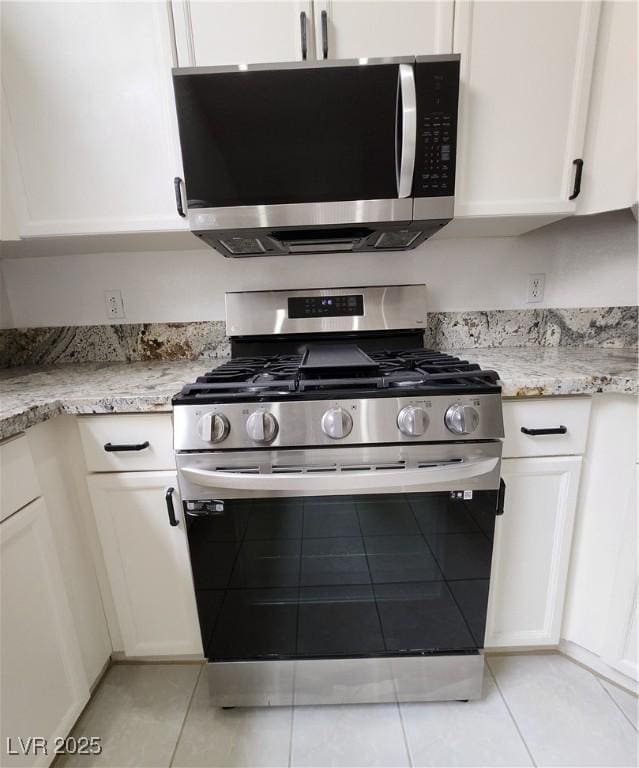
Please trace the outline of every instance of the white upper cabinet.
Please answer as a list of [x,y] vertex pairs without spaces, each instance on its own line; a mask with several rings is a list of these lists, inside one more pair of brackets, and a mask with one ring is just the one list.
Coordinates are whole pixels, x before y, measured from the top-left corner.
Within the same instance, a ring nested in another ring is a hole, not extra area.
[[631,207],[637,200],[637,5],[633,2],[604,2],[602,6],[585,147],[582,190],[577,202],[577,214],[586,214]]
[[[577,201],[571,201],[576,170],[573,161],[582,158],[600,8],[599,2],[481,2],[463,1],[455,3],[454,52],[461,54],[461,80],[455,215],[465,217],[539,217],[535,226],[574,213]],[[520,232],[534,227],[529,219],[524,219]]]
[[6,110],[6,102],[1,86],[0,89],[0,135],[2,139],[0,150],[0,241],[19,240],[19,235],[14,206],[8,176],[11,163],[15,168],[15,157],[11,157],[15,151]]
[[185,225],[176,213],[172,180],[181,174],[171,83],[171,39],[167,4],[160,2],[2,2],[2,80],[6,115],[15,147],[15,161],[8,170],[20,236],[105,233],[179,229]]
[[235,0],[223,2],[212,0],[173,0],[171,5],[175,34],[178,63],[180,67],[231,65],[246,63],[287,62],[302,60],[302,13],[306,14],[305,20],[307,48],[307,58],[313,58],[312,2],[298,2],[291,0],[284,2],[247,2]]
[[[416,2],[397,2],[393,0],[374,0],[366,2],[351,2],[344,0],[318,0],[314,1],[315,44],[317,59],[323,58],[325,48],[329,59],[383,57],[452,53],[453,10],[453,0],[424,0]],[[324,23],[322,13],[326,14]]]
[[[461,77],[455,220],[440,235],[516,234],[575,213],[590,213],[629,206],[636,202],[637,3],[603,2],[579,0],[507,2],[494,0],[365,0],[251,0],[150,0],[146,2],[23,2],[8,0],[0,4],[2,43],[2,223],[0,238],[179,230],[188,228],[176,212],[173,178],[182,175],[171,76],[171,66],[210,66],[322,59],[359,58],[461,53]],[[584,159],[581,195],[572,199],[577,168],[573,161]]]

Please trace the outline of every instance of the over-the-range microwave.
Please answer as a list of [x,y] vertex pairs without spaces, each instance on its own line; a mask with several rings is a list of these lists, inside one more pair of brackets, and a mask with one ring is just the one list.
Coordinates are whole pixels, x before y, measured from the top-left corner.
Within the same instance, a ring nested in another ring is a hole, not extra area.
[[187,217],[192,232],[226,256],[238,257],[309,253],[412,249],[444,226],[453,217],[460,57],[456,55],[186,68],[172,70],[185,180],[186,212],[181,179],[175,179],[178,210]]

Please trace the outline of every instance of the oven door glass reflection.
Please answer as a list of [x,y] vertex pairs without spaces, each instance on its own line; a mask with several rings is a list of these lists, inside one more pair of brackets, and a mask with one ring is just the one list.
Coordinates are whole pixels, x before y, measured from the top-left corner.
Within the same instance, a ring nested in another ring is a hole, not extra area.
[[187,516],[188,537],[204,650],[209,661],[396,656],[475,651],[483,646],[497,498],[497,491],[458,492],[224,500],[224,512],[203,516]]

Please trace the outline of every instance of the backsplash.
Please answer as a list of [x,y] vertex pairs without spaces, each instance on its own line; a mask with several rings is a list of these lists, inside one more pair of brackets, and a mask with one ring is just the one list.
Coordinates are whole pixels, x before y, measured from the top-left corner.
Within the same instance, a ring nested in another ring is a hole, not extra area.
[[98,325],[30,328],[0,330],[0,368],[28,365],[92,362],[131,362],[155,360],[184,360],[211,359],[230,356],[230,344],[225,334],[225,323],[221,321],[204,322]]
[[[0,367],[88,362],[130,362],[156,360],[204,360],[230,356],[230,348],[223,321],[72,326],[0,330]],[[579,346],[617,348],[636,347],[638,340],[638,306],[596,308],[500,310],[428,313],[425,334],[425,347],[450,350],[477,347],[540,347]]]
[[576,346],[618,348],[635,347],[638,342],[638,307],[634,306],[589,308],[500,310],[428,313],[425,335],[425,346],[437,349],[456,349],[478,347],[514,347],[541,346],[545,347]]

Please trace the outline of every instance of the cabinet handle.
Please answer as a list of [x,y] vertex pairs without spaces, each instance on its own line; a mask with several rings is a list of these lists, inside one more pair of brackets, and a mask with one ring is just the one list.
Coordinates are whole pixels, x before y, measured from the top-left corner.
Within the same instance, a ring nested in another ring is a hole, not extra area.
[[113,444],[109,442],[104,445],[104,450],[107,452],[115,452],[138,451],[144,450],[150,446],[149,440],[144,442],[136,444]]
[[307,60],[307,14],[303,10],[300,14],[301,38],[301,44],[302,60]]
[[582,174],[584,162],[583,159],[580,158],[573,161],[573,165],[576,166],[573,193],[569,196],[568,200],[573,200],[577,198],[580,193]]
[[174,187],[176,202],[176,206],[178,214],[182,217],[186,217],[183,205],[182,194],[181,190],[182,184],[182,179],[179,177],[174,177]]
[[179,522],[176,517],[173,502],[173,498],[174,488],[169,486],[166,491],[165,498],[167,509],[168,514],[169,522],[172,527],[178,526]]
[[496,515],[504,515],[504,507],[506,486],[505,481],[500,477],[500,485],[498,493]]
[[322,41],[322,47],[323,59],[328,59],[328,26],[327,11],[323,10],[321,13],[321,19]]
[[546,435],[560,434],[564,434],[568,431],[566,426],[560,425],[562,426],[551,428],[533,428],[521,427],[521,432],[527,435],[533,436]]

